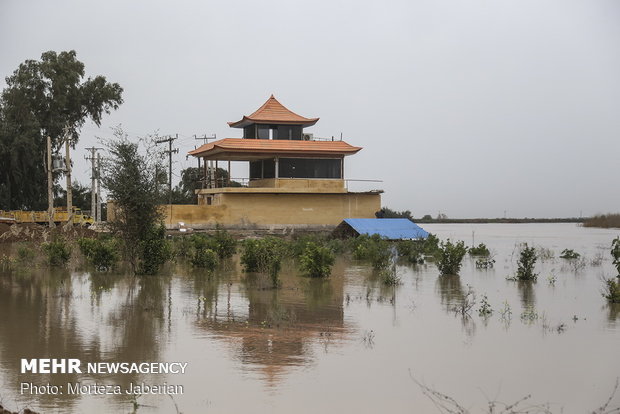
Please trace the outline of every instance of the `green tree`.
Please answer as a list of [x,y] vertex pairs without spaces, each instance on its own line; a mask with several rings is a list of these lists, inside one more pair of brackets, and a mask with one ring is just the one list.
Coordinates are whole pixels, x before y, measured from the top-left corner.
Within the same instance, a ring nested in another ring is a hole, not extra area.
[[[51,136],[53,149],[58,150],[63,143],[65,127],[71,139],[71,143],[74,148],[81,128],[88,119],[100,126],[102,115],[117,109],[122,102],[122,88],[116,83],[109,83],[103,75],[85,79],[84,64],[76,59],[76,51],[60,52],[49,51],[42,54],[41,60],[25,60],[6,80],[7,85],[0,97],[0,157],[3,161],[0,165],[0,209],[44,209],[47,203],[46,196],[47,177],[44,164],[47,136]],[[55,181],[59,178],[59,174],[54,174]]]
[[155,273],[159,267],[169,257],[169,249],[166,245],[165,230],[161,230],[163,219],[163,212],[158,206],[166,195],[159,190],[158,172],[162,170],[161,157],[155,151],[154,139],[144,139],[145,153],[141,153],[139,143],[129,141],[128,136],[119,128],[115,128],[114,137],[106,143],[109,155],[103,164],[102,184],[107,189],[109,202],[114,204],[113,211],[113,219],[109,221],[112,232],[124,241],[124,251],[135,273]]

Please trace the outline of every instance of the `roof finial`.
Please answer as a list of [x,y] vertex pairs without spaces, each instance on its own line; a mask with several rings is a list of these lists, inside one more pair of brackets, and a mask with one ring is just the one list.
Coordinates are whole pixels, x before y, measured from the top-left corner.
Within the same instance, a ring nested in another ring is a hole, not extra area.
[[271,94],[270,99],[275,99],[274,94]]

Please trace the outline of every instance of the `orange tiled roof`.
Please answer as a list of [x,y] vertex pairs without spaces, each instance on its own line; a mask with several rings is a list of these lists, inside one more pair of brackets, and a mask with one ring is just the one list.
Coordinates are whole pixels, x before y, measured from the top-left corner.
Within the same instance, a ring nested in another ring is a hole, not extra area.
[[320,118],[307,118],[299,115],[284,107],[272,94],[269,99],[257,110],[249,116],[244,116],[241,120],[234,122],[228,122],[229,126],[234,127],[241,128],[254,123],[269,124],[267,123],[280,124],[286,124],[310,126],[315,124]]
[[363,148],[353,146],[343,141],[320,141],[286,140],[248,139],[238,138],[226,138],[209,143],[189,152],[189,154],[198,157],[215,155],[225,153],[240,155],[274,154],[307,155],[351,155],[356,153]]

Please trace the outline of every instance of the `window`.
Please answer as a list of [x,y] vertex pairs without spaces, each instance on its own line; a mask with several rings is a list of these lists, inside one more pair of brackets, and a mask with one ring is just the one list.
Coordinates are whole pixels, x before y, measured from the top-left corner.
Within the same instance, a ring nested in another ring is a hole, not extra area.
[[342,159],[312,159],[290,158],[281,158],[279,161],[279,178],[325,178],[338,179],[342,178],[341,171]]

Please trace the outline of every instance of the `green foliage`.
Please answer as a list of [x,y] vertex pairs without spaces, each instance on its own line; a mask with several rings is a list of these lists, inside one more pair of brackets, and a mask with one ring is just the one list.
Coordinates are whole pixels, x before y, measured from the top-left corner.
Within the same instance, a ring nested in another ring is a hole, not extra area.
[[151,275],[156,274],[162,265],[172,257],[172,249],[170,243],[166,240],[165,235],[166,230],[163,225],[151,227],[147,232],[144,238],[139,242],[138,271],[137,273]]
[[67,242],[64,239],[60,238],[57,240],[42,244],[42,247],[47,256],[48,263],[53,266],[58,266],[65,265],[69,260],[71,256],[71,248]]
[[469,248],[469,254],[473,256],[488,256],[490,255],[490,251],[484,243],[480,243],[478,246],[472,247]]
[[242,242],[243,250],[241,257],[241,263],[244,267],[246,272],[259,272],[268,274],[271,277],[273,286],[275,287],[279,286],[279,280],[278,275],[281,268],[282,259],[285,255],[285,243],[280,239],[273,237],[267,237],[260,239],[248,239]]
[[173,237],[171,241],[172,245],[172,253],[175,258],[180,257],[184,258],[192,255],[193,244],[190,236],[181,235]]
[[[163,256],[159,257],[166,249],[167,244],[154,237],[156,230],[163,219],[163,212],[159,207],[162,195],[159,189],[158,171],[163,171],[160,158],[156,151],[153,140],[143,140],[146,146],[145,155],[141,153],[138,143],[130,142],[127,135],[119,128],[114,131],[115,138],[106,143],[109,154],[103,165],[104,173],[102,180],[104,186],[107,190],[109,199],[114,201],[113,220],[109,220],[108,224],[114,235],[123,240],[125,253],[135,273],[139,272],[154,273],[154,269],[158,268]],[[152,265],[145,262],[147,257],[154,260]]]
[[82,253],[95,268],[100,271],[106,271],[111,269],[118,262],[120,257],[118,240],[111,238],[104,238],[100,239],[86,238],[80,238],[77,242]]
[[620,237],[616,237],[612,242],[611,250],[610,252],[613,258],[612,263],[616,268],[618,275],[617,275],[620,279]]
[[518,280],[533,281],[537,280],[537,274],[534,272],[535,264],[537,260],[536,252],[534,247],[528,247],[527,242],[523,247],[520,253],[520,257],[518,261],[518,267],[516,276]]
[[457,275],[460,270],[463,257],[464,257],[467,251],[463,241],[453,243],[448,239],[445,243],[441,242],[440,253],[437,265],[441,275]]
[[403,258],[412,264],[423,264],[425,260],[424,257],[424,241],[420,240],[403,240],[398,242],[397,242],[396,246],[399,257]]
[[214,235],[210,235],[202,233],[194,233],[189,239],[192,247],[196,250],[200,250],[209,249],[214,251],[220,259],[231,257],[235,253],[237,242],[227,231],[218,229]]
[[609,278],[604,280],[605,284],[604,286],[603,297],[607,299],[611,303],[620,303],[620,281],[613,278]]
[[437,236],[433,234],[429,234],[429,236],[425,239],[423,239],[423,252],[425,256],[437,257],[441,254],[440,241]]
[[381,210],[383,218],[406,218],[412,221],[413,221],[413,217],[411,211],[407,210],[403,211],[396,211],[391,209],[387,207],[383,207]]
[[312,242],[308,242],[305,247],[302,254],[300,256],[300,268],[302,273],[310,277],[319,278],[327,277],[331,274],[331,269],[335,261],[335,257],[332,251],[327,247],[318,245]]
[[34,250],[26,244],[20,244],[17,249],[17,252],[18,260],[23,263],[32,261],[34,259],[35,255]]
[[493,311],[491,306],[488,301],[487,294],[483,295],[481,300],[480,303],[480,307],[478,310],[479,316],[483,317],[487,317],[492,315]]
[[581,255],[573,250],[571,249],[564,249],[559,257],[563,259],[578,259]]
[[215,269],[218,264],[218,256],[216,252],[211,249],[207,248],[201,248],[195,249],[191,259],[191,264],[195,267],[204,268],[210,271]]
[[381,282],[386,286],[395,286],[401,284],[401,280],[397,273],[396,266],[395,262],[393,265],[381,270],[380,273]]
[[370,262],[375,269],[385,269],[390,264],[392,256],[392,252],[390,248],[390,243],[379,236],[380,235],[375,234],[371,236],[361,235],[352,240],[352,246],[353,257],[358,260],[366,260]]
[[[47,175],[43,161],[46,151],[46,137],[51,136],[53,149],[58,150],[63,143],[65,127],[72,140],[72,145],[76,146],[81,128],[88,119],[100,126],[103,114],[117,109],[122,102],[122,89],[117,83],[108,83],[103,75],[84,80],[85,72],[83,63],[76,59],[75,51],[57,53],[53,51],[42,53],[41,60],[25,60],[6,80],[7,87],[3,90],[0,99],[0,157],[3,161],[0,165],[0,209],[45,209],[47,204]],[[60,176],[57,172],[53,179],[57,181]]]
[[226,230],[222,230],[218,229],[215,233],[212,238],[213,243],[213,247],[219,258],[225,258],[232,257],[236,251],[237,242]]

